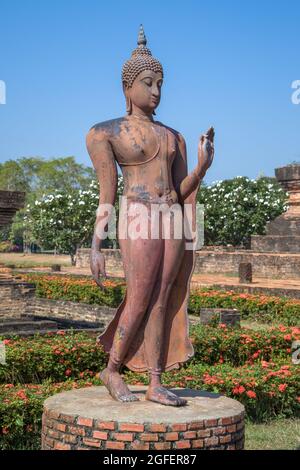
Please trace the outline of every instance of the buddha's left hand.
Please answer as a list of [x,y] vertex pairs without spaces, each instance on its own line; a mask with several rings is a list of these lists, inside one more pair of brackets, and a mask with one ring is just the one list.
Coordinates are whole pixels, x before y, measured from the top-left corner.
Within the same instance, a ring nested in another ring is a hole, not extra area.
[[211,165],[213,160],[214,154],[214,138],[215,132],[213,127],[210,127],[207,132],[200,137],[198,148],[198,164],[203,175],[204,176],[207,170]]

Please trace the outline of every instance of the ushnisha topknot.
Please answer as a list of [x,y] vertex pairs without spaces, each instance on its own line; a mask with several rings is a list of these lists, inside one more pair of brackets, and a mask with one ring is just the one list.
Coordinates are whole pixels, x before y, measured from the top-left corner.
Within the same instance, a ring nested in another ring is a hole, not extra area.
[[163,70],[162,66],[158,60],[153,57],[151,52],[146,46],[147,42],[143,27],[144,26],[140,25],[139,33],[137,42],[138,46],[132,53],[131,58],[124,63],[122,70],[122,81],[126,83],[128,87],[131,87],[134,81],[138,75],[142,72],[146,70],[150,70],[156,73],[160,72],[163,76]]

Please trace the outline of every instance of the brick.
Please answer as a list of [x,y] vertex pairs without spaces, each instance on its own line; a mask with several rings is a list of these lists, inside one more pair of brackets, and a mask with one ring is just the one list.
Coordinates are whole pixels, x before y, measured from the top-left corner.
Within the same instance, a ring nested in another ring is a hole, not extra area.
[[156,442],[158,443],[154,443],[154,445],[153,445],[155,450],[167,450],[171,449],[171,443],[169,442]]
[[144,426],[143,424],[127,423],[122,423],[120,424],[119,425],[119,431],[140,432],[144,432]]
[[101,421],[97,421],[96,426],[94,426],[98,429],[103,430],[115,430],[116,424],[114,421],[106,421],[108,422]]
[[62,421],[69,424],[75,424],[76,420],[76,416],[69,415],[63,414],[61,414],[60,417],[60,421]]
[[215,436],[214,437],[206,438],[205,441],[205,446],[209,447],[210,446],[217,446],[219,443],[219,438]]
[[208,419],[206,420],[205,421],[205,427],[213,427],[218,425],[218,420],[216,419]]
[[227,426],[226,429],[227,432],[232,433],[236,432],[236,426],[235,424],[233,425]]
[[237,450],[241,450],[244,449],[244,440],[242,439],[238,441],[237,441],[235,445],[235,446]]
[[227,434],[226,436],[220,436],[219,439],[221,444],[223,444],[231,442],[232,438],[231,439],[231,435]]
[[215,428],[212,428],[212,434],[217,436],[220,435],[224,435],[226,432],[226,430],[224,426],[219,426]]
[[218,425],[223,426],[230,425],[232,422],[232,418],[230,417],[227,417],[219,419],[218,424]]
[[63,441],[67,443],[73,444],[77,443],[77,437],[74,435],[65,434],[63,437]]
[[191,442],[192,444],[192,448],[203,448],[204,446],[204,439],[196,439]]
[[187,424],[179,423],[175,423],[170,426],[171,431],[186,431],[187,429]]
[[66,424],[61,423],[57,422],[55,422],[53,427],[55,427],[53,428],[59,431],[65,432],[66,430]]
[[54,449],[59,450],[71,450],[71,446],[69,444],[65,444],[61,442],[55,442]]
[[84,436],[86,435],[85,430],[86,429],[75,426],[68,426],[67,429],[69,433],[77,435]]
[[158,432],[158,433],[160,432],[165,433],[167,430],[167,426],[163,424],[152,424],[150,425],[149,426],[149,431],[152,432]]
[[204,422],[203,420],[201,421],[196,421],[192,422],[189,424],[188,425],[188,430],[196,430],[203,429],[204,427]]
[[93,419],[89,418],[87,418],[79,417],[77,421],[77,425],[89,427],[93,427]]
[[194,439],[198,436],[197,435],[196,431],[188,431],[183,433],[183,438],[186,439]]
[[60,439],[60,433],[57,431],[50,429],[49,429],[47,433],[49,437],[56,439]]
[[177,441],[175,444],[175,448],[178,449],[184,449],[191,448],[191,444],[190,441],[186,440],[180,440],[182,441]]
[[211,435],[211,430],[209,429],[205,429],[197,431],[197,437],[203,438],[210,437]]
[[176,441],[180,438],[179,437],[177,432],[168,432],[170,433],[166,433],[165,436],[166,441]]
[[58,420],[60,416],[60,413],[56,411],[52,410],[48,410],[50,411],[46,411],[46,413],[47,417],[51,419]]
[[241,414],[239,414],[232,417],[232,424],[234,424],[239,422],[243,419],[242,418]]
[[108,436],[108,433],[103,431],[94,431],[93,434],[93,438],[99,439],[102,440],[107,440]]
[[241,422],[237,423],[236,427],[237,431],[239,431],[243,429],[244,429],[244,422]]
[[136,440],[132,442],[130,446],[130,449],[135,450],[149,450],[150,444],[145,442],[141,442],[137,440]]
[[125,443],[123,442],[111,441],[107,441],[106,444],[106,449],[113,449],[124,450],[125,446]]
[[56,421],[52,419],[46,419],[44,425],[43,423],[43,427],[53,428],[53,427],[57,421]]
[[132,442],[133,440],[133,434],[131,433],[114,433],[113,432],[112,437],[118,441],[125,441]]
[[158,434],[154,433],[143,433],[140,435],[140,439],[143,441],[158,441]]
[[92,447],[96,447],[100,448],[101,446],[101,441],[95,439],[89,438],[83,438],[83,443],[87,446]]
[[49,438],[49,437],[46,436],[44,439],[44,442],[48,447],[53,448],[54,446],[54,440]]
[[232,437],[234,441],[237,441],[243,438],[244,436],[244,430],[237,432],[232,434]]

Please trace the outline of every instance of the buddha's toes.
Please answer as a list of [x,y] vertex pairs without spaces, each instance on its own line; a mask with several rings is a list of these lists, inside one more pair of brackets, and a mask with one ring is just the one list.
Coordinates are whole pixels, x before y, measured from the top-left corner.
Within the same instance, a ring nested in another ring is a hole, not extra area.
[[111,372],[107,368],[99,373],[99,377],[106,387],[110,394],[114,399],[118,401],[125,402],[139,401],[138,397],[131,392],[123,380],[120,374],[116,372]]
[[152,401],[165,405],[174,406],[183,406],[187,404],[187,400],[184,399],[179,397],[165,388],[161,386],[159,387],[149,387],[146,394],[146,399]]

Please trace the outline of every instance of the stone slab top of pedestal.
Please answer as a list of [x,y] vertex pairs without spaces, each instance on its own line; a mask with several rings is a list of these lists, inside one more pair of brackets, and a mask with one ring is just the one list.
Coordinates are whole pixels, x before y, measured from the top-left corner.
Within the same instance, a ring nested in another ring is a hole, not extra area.
[[101,387],[94,386],[60,393],[48,398],[44,404],[45,409],[57,413],[64,415],[78,416],[103,421],[114,421],[131,423],[175,423],[197,421],[211,419],[218,419],[230,417],[244,413],[244,406],[237,401],[215,393],[188,389],[172,389],[178,396],[186,398],[188,402],[186,406],[180,407],[167,406],[145,400],[146,387],[142,386],[129,386],[130,390],[134,392],[140,400],[130,403],[122,403],[112,399],[105,387]]

